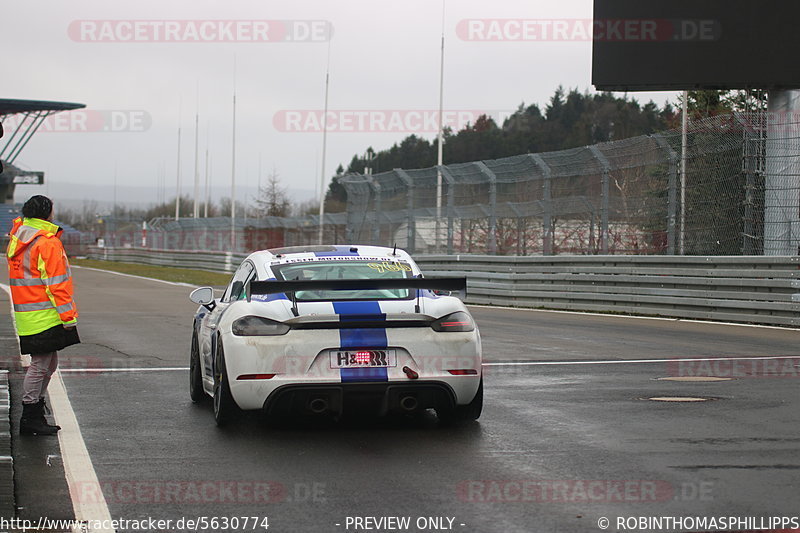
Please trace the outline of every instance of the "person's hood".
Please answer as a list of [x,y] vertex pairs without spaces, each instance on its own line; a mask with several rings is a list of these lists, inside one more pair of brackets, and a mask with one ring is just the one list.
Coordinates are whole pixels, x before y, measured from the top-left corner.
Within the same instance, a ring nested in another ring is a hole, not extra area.
[[7,254],[10,259],[23,253],[37,237],[41,236],[48,237],[60,237],[62,230],[59,226],[48,221],[35,218],[27,218],[19,217],[13,221],[12,230],[8,233],[11,238],[9,244]]

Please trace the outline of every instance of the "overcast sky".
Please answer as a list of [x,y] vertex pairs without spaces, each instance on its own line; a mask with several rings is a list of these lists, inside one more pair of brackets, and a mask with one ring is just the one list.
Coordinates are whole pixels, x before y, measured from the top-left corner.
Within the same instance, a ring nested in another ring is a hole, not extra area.
[[[260,156],[264,175],[274,167],[298,200],[313,197],[319,185],[323,137],[316,120],[324,105],[326,59],[330,48],[329,109],[335,113],[328,137],[325,172],[328,177],[369,145],[382,150],[412,133],[434,138],[429,114],[438,108],[442,5],[440,1],[311,0],[293,1],[242,0],[34,1],[2,3],[0,22],[3,56],[2,97],[80,102],[90,111],[52,124],[58,131],[39,131],[16,162],[24,168],[45,171],[50,190],[63,192],[65,185],[86,184],[75,197],[108,197],[116,165],[121,200],[158,200],[159,174],[163,173],[167,197],[175,197],[178,127],[182,125],[181,164],[182,193],[191,195],[194,185],[195,113],[199,103],[201,183],[205,148],[209,146],[214,194],[223,194],[231,182],[232,102],[235,57],[237,106],[236,188],[256,188]],[[445,9],[444,109],[458,129],[472,112],[487,112],[501,118],[522,103],[544,106],[558,84],[590,91],[591,43],[572,28],[569,38],[542,38],[533,32],[520,42],[514,25],[492,35],[490,19],[592,19],[592,0],[508,0],[448,0]],[[642,103],[652,99],[661,106],[672,93],[642,93],[635,95]],[[18,189],[17,200],[35,190],[28,186]]]

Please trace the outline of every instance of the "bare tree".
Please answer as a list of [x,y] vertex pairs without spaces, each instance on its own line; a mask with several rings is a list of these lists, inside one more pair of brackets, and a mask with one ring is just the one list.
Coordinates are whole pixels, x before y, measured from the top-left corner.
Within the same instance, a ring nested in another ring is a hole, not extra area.
[[255,201],[257,214],[259,216],[273,216],[284,217],[290,215],[292,204],[284,186],[282,188],[278,172],[274,169],[267,177],[267,183],[259,189],[258,196]]

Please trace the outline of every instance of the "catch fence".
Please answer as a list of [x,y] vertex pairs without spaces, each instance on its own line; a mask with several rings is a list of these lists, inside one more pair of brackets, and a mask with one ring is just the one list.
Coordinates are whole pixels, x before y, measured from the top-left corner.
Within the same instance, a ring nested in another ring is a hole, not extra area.
[[[759,255],[764,251],[765,143],[763,114],[737,114],[710,118],[692,123],[688,131],[685,163],[681,161],[681,132],[676,130],[567,150],[413,170],[395,170],[372,175],[350,175],[338,178],[347,193],[347,235],[352,242],[393,243],[418,253],[525,255],[598,254]],[[795,178],[789,186],[798,194]]]
[[[324,243],[396,245],[413,253],[520,255],[795,255],[800,231],[800,137],[796,134],[800,122],[789,113],[772,120],[768,136],[767,115],[735,113],[690,122],[683,151],[681,130],[673,130],[573,149],[419,169],[400,169],[374,174],[337,176],[335,188],[343,195],[345,210],[324,215]],[[318,243],[320,218],[316,214],[299,217],[238,218],[232,225],[230,218],[156,220],[149,222],[144,246],[159,249],[241,251]],[[126,242],[114,237],[114,244],[141,246],[137,233]]]

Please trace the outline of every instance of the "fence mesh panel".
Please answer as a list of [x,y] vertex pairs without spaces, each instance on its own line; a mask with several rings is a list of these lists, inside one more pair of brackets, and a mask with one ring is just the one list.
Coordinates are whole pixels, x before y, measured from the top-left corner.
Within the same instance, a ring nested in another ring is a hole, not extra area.
[[[800,139],[796,115],[736,114],[691,121],[686,138],[686,152],[682,158],[682,131],[674,130],[573,149],[420,169],[397,169],[372,175],[350,174],[336,178],[347,194],[346,212],[325,214],[325,242],[396,245],[415,253],[481,253],[514,255],[611,254],[759,255],[766,253],[796,254],[800,212]],[[148,245],[163,248],[242,250],[317,243],[320,217],[312,215],[302,217],[238,220],[232,229],[230,219],[192,219],[153,221]]]

